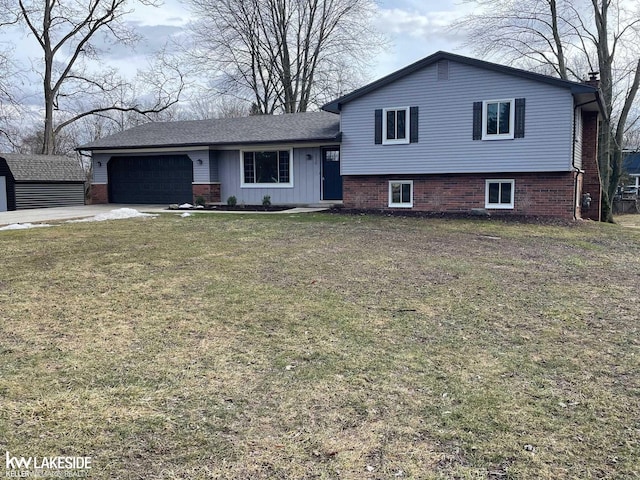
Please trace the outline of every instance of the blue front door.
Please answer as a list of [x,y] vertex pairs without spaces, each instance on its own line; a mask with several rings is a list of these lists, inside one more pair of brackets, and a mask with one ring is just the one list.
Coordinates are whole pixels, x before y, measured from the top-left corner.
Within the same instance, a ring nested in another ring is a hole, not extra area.
[[323,149],[322,158],[322,182],[323,200],[342,200],[342,178],[340,174],[340,151],[339,147],[330,147]]

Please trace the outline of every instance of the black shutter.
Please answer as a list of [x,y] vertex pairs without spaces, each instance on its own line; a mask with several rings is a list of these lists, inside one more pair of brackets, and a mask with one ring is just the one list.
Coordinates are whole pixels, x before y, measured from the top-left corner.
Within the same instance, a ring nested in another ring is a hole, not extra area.
[[375,144],[382,144],[382,109],[378,109],[376,110],[375,111]]
[[410,143],[418,143],[418,107],[410,107]]
[[514,134],[514,138],[524,138],[525,134],[525,98],[516,98],[515,101],[515,119]]
[[482,116],[483,102],[473,102],[473,140],[482,140]]

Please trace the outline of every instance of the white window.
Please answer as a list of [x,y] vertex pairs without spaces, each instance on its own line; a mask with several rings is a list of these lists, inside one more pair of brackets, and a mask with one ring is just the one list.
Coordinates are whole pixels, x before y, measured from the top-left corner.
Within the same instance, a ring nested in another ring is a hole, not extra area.
[[482,140],[514,139],[515,100],[511,99],[509,100],[496,100],[483,102],[483,107]]
[[392,108],[384,109],[382,122],[383,132],[383,144],[405,144],[410,142],[409,133],[409,122],[410,120],[409,107],[403,107],[399,108]]
[[293,187],[293,152],[290,150],[266,150],[262,151],[240,151],[241,183],[241,187],[255,187],[288,188]]
[[493,179],[491,180],[486,180],[485,203],[485,208],[492,209],[513,209],[514,205],[515,181],[507,179]]
[[407,208],[413,208],[413,181],[407,180],[393,180],[389,182],[389,200],[388,207]]

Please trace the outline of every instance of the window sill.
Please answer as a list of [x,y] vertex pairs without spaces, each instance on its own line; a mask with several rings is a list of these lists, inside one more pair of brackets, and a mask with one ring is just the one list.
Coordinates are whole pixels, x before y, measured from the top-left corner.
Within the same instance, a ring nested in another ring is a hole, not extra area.
[[486,204],[484,209],[500,209],[504,210],[509,209],[514,209],[514,205],[510,204]]
[[388,204],[388,207],[391,208],[403,208],[407,209],[409,208],[413,208],[413,204]]
[[488,141],[507,140],[513,140],[515,136],[511,135],[488,135],[482,137],[482,141]]
[[407,138],[407,140],[402,139],[404,140],[383,140],[382,145],[400,145],[409,144],[410,142]]
[[269,188],[276,188],[281,189],[288,188],[292,188],[295,186],[294,185],[290,183],[286,184],[270,183],[252,184],[241,183],[241,188],[257,188],[255,189],[262,188],[260,189]]

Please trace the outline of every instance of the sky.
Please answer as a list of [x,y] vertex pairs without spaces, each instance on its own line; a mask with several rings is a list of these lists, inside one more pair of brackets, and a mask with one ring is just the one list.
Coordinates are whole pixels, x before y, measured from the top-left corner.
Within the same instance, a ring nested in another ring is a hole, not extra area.
[[[461,0],[378,0],[378,11],[373,24],[389,41],[389,47],[379,54],[371,66],[370,79],[374,80],[440,50],[464,54],[471,53],[460,47],[463,39],[447,29],[453,20],[468,12],[470,7]],[[120,45],[114,45],[100,57],[102,65],[113,67],[127,76],[133,76],[138,68],[144,68],[148,65],[150,54],[161,49],[170,38],[181,33],[191,19],[186,0],[163,0],[162,6],[155,7],[136,5],[127,18],[143,39],[133,49]],[[13,30],[9,35],[4,37],[5,44],[15,48],[14,52],[24,65],[41,58],[41,49],[22,27]],[[26,97],[32,96],[34,106],[40,103],[36,98],[40,96],[39,77],[27,74],[23,79],[23,90]]]
[[[470,11],[470,7],[461,0],[378,0],[378,13],[374,22],[375,27],[391,41],[388,49],[380,55],[372,69],[373,78],[378,78],[440,50],[466,54],[461,47],[462,39],[447,29],[453,20]],[[177,33],[189,20],[188,8],[178,0],[165,0],[163,7],[156,9],[152,7],[139,9],[131,15],[131,20],[138,24],[146,39],[142,48],[162,45],[164,38]]]

